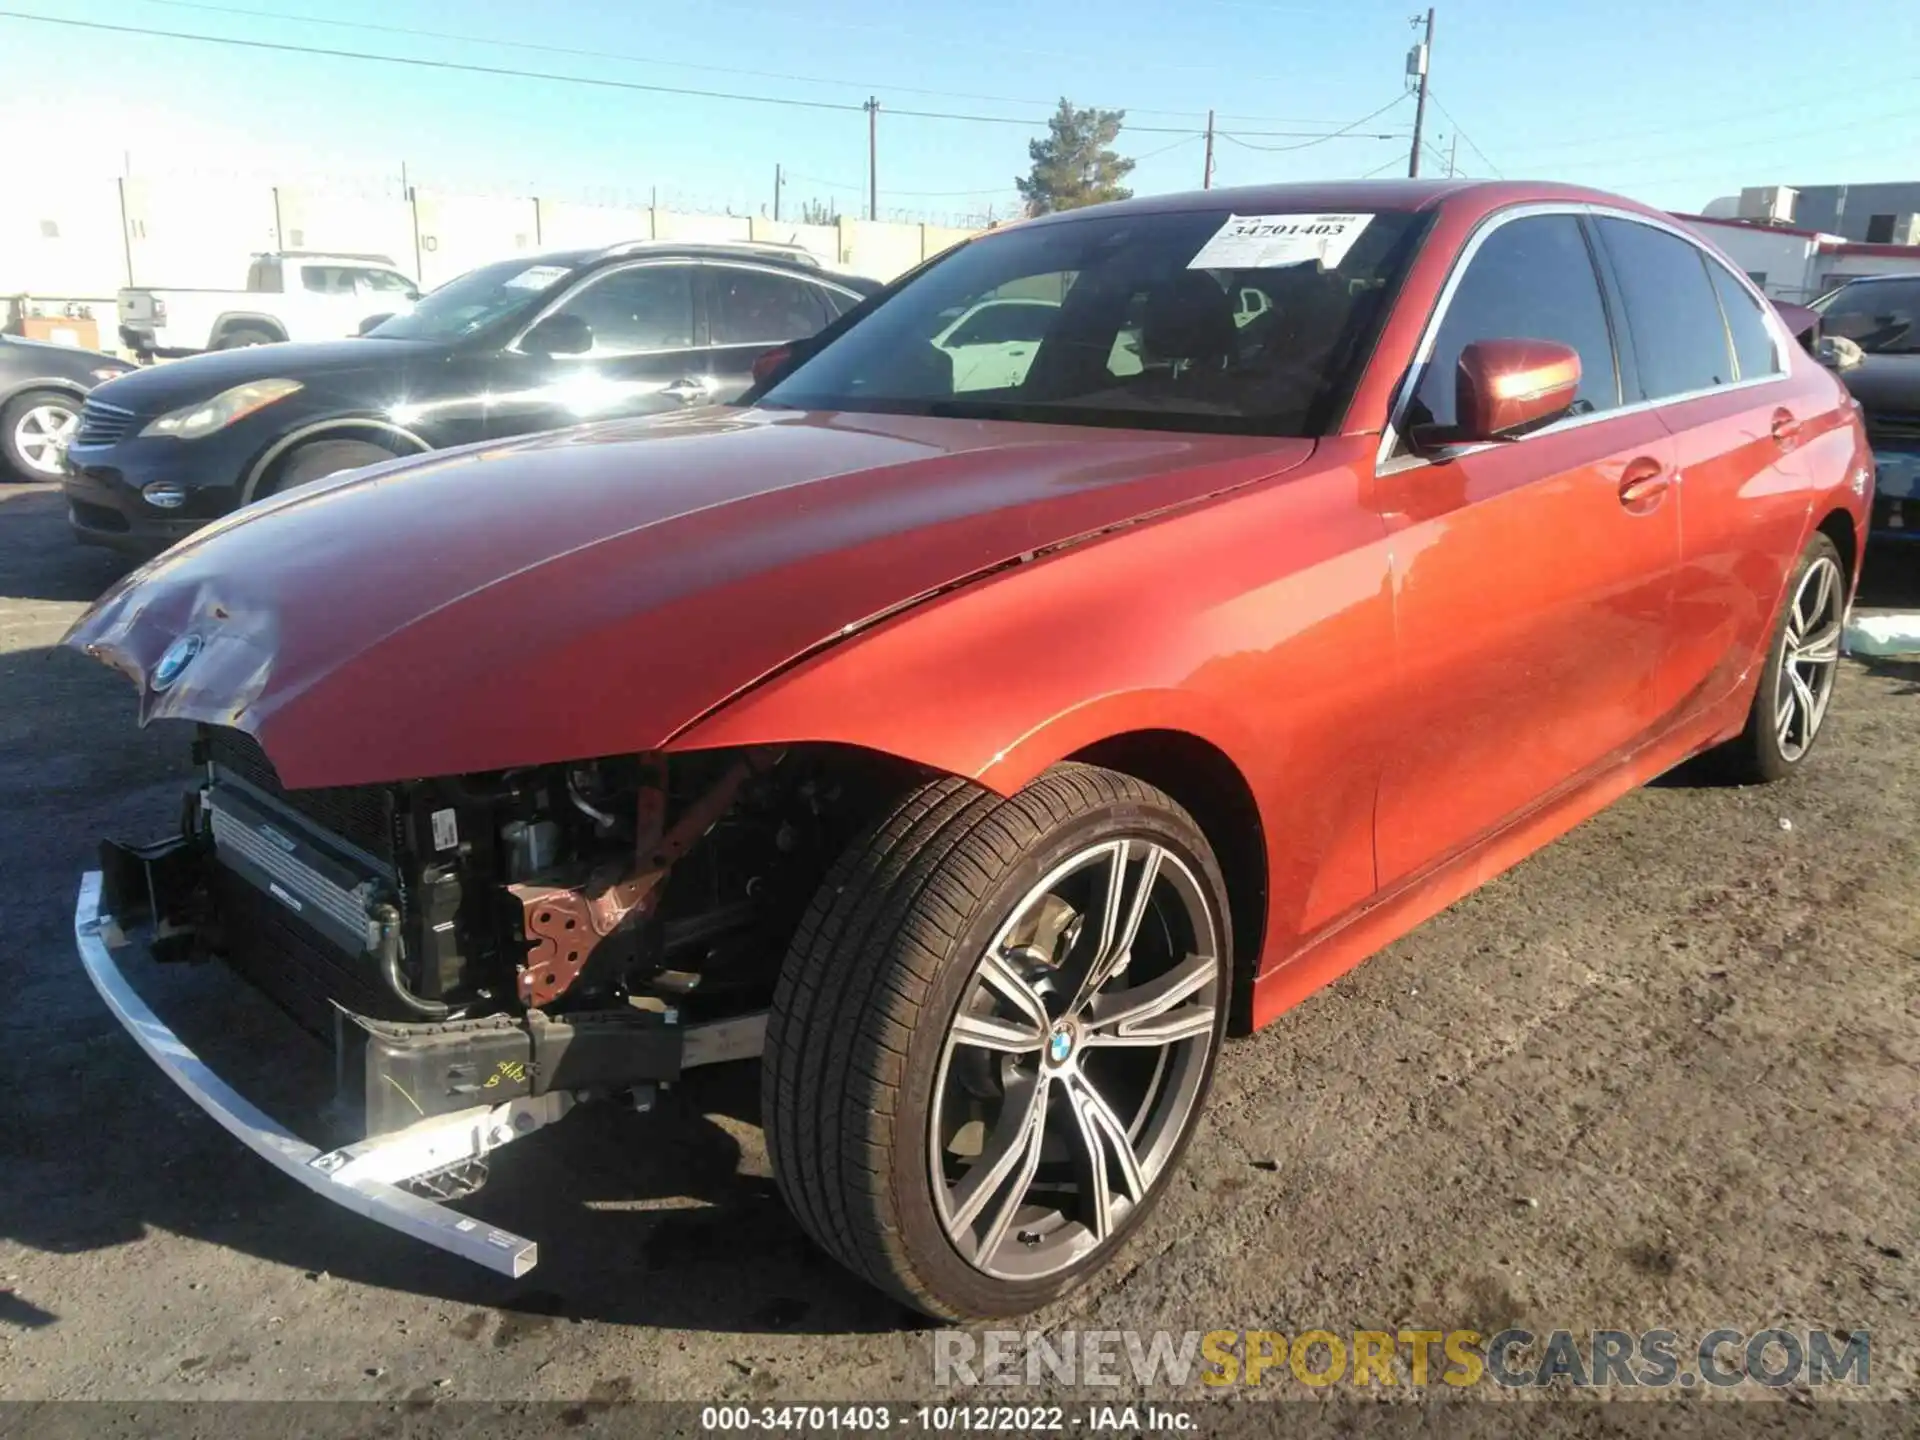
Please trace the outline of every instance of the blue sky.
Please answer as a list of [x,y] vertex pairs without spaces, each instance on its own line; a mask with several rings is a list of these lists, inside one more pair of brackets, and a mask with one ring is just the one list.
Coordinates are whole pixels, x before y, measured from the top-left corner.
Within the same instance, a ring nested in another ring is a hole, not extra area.
[[[1132,184],[1142,193],[1197,187],[1205,111],[1219,111],[1216,184],[1402,173],[1414,106],[1401,96],[1413,6],[1404,0],[781,0],[545,0],[208,0],[0,0],[0,9],[132,26],[853,106],[879,97],[881,212],[935,218],[1009,212],[1029,141],[1058,96],[1129,111],[1120,149],[1141,159]],[[833,197],[851,214],[865,203],[865,114],[382,65],[0,20],[0,55],[50,55],[52,64],[8,64],[0,131],[17,137],[72,123],[68,165],[163,167],[397,176],[402,161],[419,184],[643,203],[657,190],[661,201],[754,213],[770,201],[776,162],[792,176],[786,203]],[[1442,154],[1457,136],[1461,171],[1576,180],[1685,210],[1747,185],[1920,179],[1920,7],[1911,0],[1856,0],[1821,28],[1808,7],[1760,0],[1454,0],[1438,7],[1428,130]],[[1392,105],[1357,131],[1399,137],[1305,140]],[[909,117],[901,109],[993,116],[1019,124]],[[371,27],[430,30],[465,38],[426,38]]]

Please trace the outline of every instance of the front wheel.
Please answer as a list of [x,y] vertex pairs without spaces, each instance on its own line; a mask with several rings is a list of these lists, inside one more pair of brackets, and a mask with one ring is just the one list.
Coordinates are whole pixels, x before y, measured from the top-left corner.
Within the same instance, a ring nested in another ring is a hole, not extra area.
[[318,479],[344,471],[381,463],[396,458],[394,452],[371,442],[349,439],[307,441],[290,452],[270,478],[257,489],[253,499],[262,500]]
[[50,390],[33,390],[19,395],[0,407],[0,470],[23,480],[55,480],[62,474],[60,449],[76,429],[81,403],[66,393]]
[[1846,577],[1837,547],[1829,536],[1816,532],[1803,552],[1788,587],[1767,660],[1742,734],[1720,748],[1714,756],[1728,777],[1742,783],[1765,783],[1780,780],[1798,768],[1812,749],[1828,713],[1838,670],[1847,595]]
[[1083,765],[1060,765],[1008,800],[953,778],[917,790],[835,865],[796,935],[780,974],[763,1061],[763,1114],[777,1182],[800,1223],[823,1248],[858,1274],[936,1319],[1019,1315],[1055,1299],[1107,1262],[1162,1194],[1191,1135],[1208,1088],[1228,1009],[1230,941],[1224,885],[1207,840],[1173,799],[1127,776]]

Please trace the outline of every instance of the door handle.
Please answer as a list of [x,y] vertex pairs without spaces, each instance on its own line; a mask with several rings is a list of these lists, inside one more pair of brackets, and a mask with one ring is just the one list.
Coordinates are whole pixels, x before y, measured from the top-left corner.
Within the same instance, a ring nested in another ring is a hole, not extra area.
[[675,381],[663,387],[659,393],[685,404],[691,404],[708,398],[710,391],[709,382],[700,377],[687,377]]
[[1772,414],[1770,429],[1773,439],[1784,446],[1797,437],[1800,429],[1800,421],[1789,411],[1782,407]]
[[1651,457],[1641,457],[1629,463],[1623,474],[1619,489],[1619,497],[1623,507],[1633,514],[1647,514],[1658,507],[1672,482],[1672,478],[1659,461]]

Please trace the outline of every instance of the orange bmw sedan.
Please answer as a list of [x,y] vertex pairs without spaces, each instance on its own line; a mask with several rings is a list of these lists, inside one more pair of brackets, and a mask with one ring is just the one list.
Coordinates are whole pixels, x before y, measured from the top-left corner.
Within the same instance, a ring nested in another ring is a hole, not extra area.
[[[1634,786],[1703,751],[1736,780],[1773,780],[1806,763],[1827,716],[1864,537],[1871,462],[1858,411],[1748,280],[1699,237],[1632,202],[1564,186],[1452,181],[1279,187],[1159,197],[1050,216],[980,236],[906,275],[817,336],[770,354],[742,403],[481,444],[325,478],[215,524],[116,585],[68,638],[136,683],[141,721],[197,726],[197,769],[176,836],[105,846],[76,903],[79,954],[106,1002],[165,1073],[243,1143],[324,1198],[509,1275],[537,1262],[537,1241],[457,1208],[511,1142],[588,1102],[640,1105],[699,1064],[758,1060],[771,1159],[799,1224],[853,1272],[939,1318],[1014,1315],[1050,1301],[1109,1260],[1167,1187],[1196,1125],[1225,1035],[1259,1025]],[[216,956],[288,1013],[286,1046],[333,1050],[353,1133],[316,1142],[249,1102],[247,1077],[203,1063],[139,995],[139,954]]]

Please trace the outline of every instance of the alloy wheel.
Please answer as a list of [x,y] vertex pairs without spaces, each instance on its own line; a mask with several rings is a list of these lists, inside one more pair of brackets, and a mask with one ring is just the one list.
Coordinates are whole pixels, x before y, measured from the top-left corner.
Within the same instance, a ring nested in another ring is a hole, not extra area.
[[968,980],[945,1040],[931,1106],[929,1147],[935,1203],[946,1238],[971,1266],[998,1279],[1031,1280],[1057,1273],[1108,1241],[1142,1202],[1177,1153],[1204,1087],[1225,993],[1218,931],[1200,882],[1175,852],[1144,838],[1122,838],[1087,847],[1053,869],[1013,906]]
[[79,418],[76,411],[58,404],[44,403],[28,409],[15,424],[12,447],[29,468],[38,474],[56,478],[61,472],[60,455],[61,447],[74,431]]
[[1794,590],[1782,637],[1782,650],[1774,699],[1774,721],[1781,755],[1789,762],[1797,762],[1810,748],[1827,711],[1837,672],[1842,630],[1843,586],[1840,569],[1830,557],[1820,554],[1803,572]]

